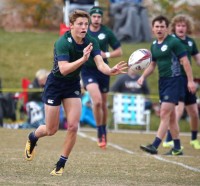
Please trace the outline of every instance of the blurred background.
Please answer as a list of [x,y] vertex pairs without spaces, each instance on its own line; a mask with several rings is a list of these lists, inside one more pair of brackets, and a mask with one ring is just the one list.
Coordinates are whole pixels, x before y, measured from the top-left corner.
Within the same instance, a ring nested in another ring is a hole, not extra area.
[[[64,8],[66,5],[66,1],[62,0],[0,0],[0,83],[0,93],[6,94],[10,93],[14,95],[22,93],[25,91],[24,86],[26,81],[30,82],[34,80],[36,71],[39,69],[44,69],[51,70],[53,63],[53,47],[54,43],[60,35],[60,25],[64,23]],[[141,39],[138,41],[134,40],[130,41],[122,40],[123,57],[110,59],[110,66],[112,66],[121,60],[127,61],[131,53],[137,49],[142,48],[149,48],[153,40],[150,27],[151,27],[151,20],[156,16],[161,14],[166,15],[170,20],[175,14],[184,13],[191,16],[194,22],[195,29],[192,35],[200,49],[200,0],[143,0],[140,5],[145,12],[146,22],[139,20],[131,26],[136,27],[142,22],[148,32],[150,36],[147,40]],[[112,29],[113,29],[115,22],[114,15],[111,11],[111,1],[105,0],[98,0],[99,6],[103,7],[104,11],[103,23]],[[159,108],[158,89],[157,84],[158,74],[157,69],[154,74],[147,79],[151,94],[149,97],[155,105]],[[156,106],[154,111],[152,109],[150,130],[156,130],[159,123],[159,114],[156,110]],[[200,78],[200,70],[194,62],[192,66],[194,77],[198,79]],[[181,130],[184,131],[189,131],[189,126],[186,116],[182,121]],[[112,104],[111,101],[107,104],[112,113]],[[111,82],[111,86],[117,77],[111,77]],[[110,117],[108,122],[112,124],[114,118]],[[15,119],[19,120],[20,116],[17,115]],[[197,95],[199,99],[199,90],[198,88]],[[111,112],[109,116],[113,116]]]
[[[45,29],[52,30],[56,31],[60,23],[63,22],[63,12],[64,0],[0,0],[0,27],[8,31],[21,31],[29,29]],[[148,13],[150,21],[155,15],[161,14],[166,15],[170,19],[175,15],[179,13],[186,13],[189,15],[191,15],[195,23],[195,34],[199,34],[200,26],[200,14],[197,13],[200,11],[200,0],[161,0],[163,1],[155,0],[143,0],[142,3],[143,6],[148,9]],[[104,23],[107,25],[113,25],[112,20],[110,16],[110,0],[99,0],[99,5],[104,8],[105,12],[104,17]]]

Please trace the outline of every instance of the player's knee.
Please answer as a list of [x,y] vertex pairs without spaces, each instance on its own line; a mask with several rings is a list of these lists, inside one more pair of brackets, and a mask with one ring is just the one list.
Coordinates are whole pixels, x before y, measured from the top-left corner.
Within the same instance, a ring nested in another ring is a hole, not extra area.
[[170,113],[165,110],[162,110],[160,113],[160,117],[162,118],[169,117],[170,114],[168,114]]
[[192,107],[192,109],[191,107],[189,111],[188,109],[188,115],[193,118],[197,118],[196,117],[198,118],[199,116],[198,109],[196,107]]
[[175,117],[175,111],[174,113],[172,108],[162,108],[160,111],[160,117],[162,118]]
[[102,103],[101,100],[97,100],[99,101],[94,101],[93,104],[93,106],[97,108],[101,108],[102,107]]
[[67,130],[73,132],[77,132],[78,130],[78,125],[76,125],[70,124],[72,125],[68,124]]
[[54,135],[57,131],[59,129],[55,128],[53,129],[47,129],[47,135],[50,136]]
[[73,132],[77,132],[78,130],[78,124],[76,125],[72,124],[68,124],[68,126],[67,130]]

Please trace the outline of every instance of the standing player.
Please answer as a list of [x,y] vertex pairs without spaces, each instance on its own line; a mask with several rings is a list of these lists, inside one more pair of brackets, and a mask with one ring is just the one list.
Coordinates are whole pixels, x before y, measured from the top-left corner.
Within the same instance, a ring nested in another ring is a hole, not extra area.
[[197,90],[193,79],[191,67],[189,61],[187,57],[187,53],[184,47],[180,41],[172,36],[168,35],[168,28],[169,22],[167,18],[163,16],[159,16],[154,18],[152,22],[152,29],[155,36],[157,40],[152,43],[151,47],[152,57],[152,61],[149,67],[144,71],[142,75],[138,81],[139,84],[142,84],[145,78],[149,76],[154,70],[157,63],[159,74],[159,94],[161,103],[160,118],[160,124],[157,133],[156,137],[152,144],[148,145],[141,145],[140,148],[145,151],[152,154],[157,154],[157,150],[169,127],[174,141],[174,147],[165,155],[182,155],[183,153],[181,147],[179,136],[179,127],[176,118],[175,107],[178,103],[181,78],[180,64],[183,65],[185,71],[188,79],[188,84],[187,84],[189,91],[193,93]]
[[[184,109],[184,105],[190,118],[191,138],[190,144],[192,145],[194,149],[200,149],[200,143],[198,139],[197,139],[199,123],[199,117],[198,108],[195,95],[188,91],[187,86],[187,78],[185,72],[183,68],[181,68],[182,76],[182,82],[181,80],[184,95],[183,93],[180,98],[179,103],[176,107],[177,120],[178,122],[183,114]],[[194,40],[190,37],[187,35],[192,33],[192,21],[190,17],[186,15],[177,15],[172,19],[171,26],[172,35],[179,39],[184,44],[186,48],[188,53],[188,57],[191,64],[192,56],[198,65],[200,65],[200,54],[198,50],[197,46]],[[167,141],[163,142],[163,147],[168,147],[173,146],[173,143],[170,131],[168,131],[166,140]]]
[[[88,62],[84,64],[84,65],[81,71],[82,78],[84,86],[89,93],[91,97],[93,106],[93,111],[96,122],[97,128],[98,146],[102,148],[106,148],[107,136],[106,132],[107,110],[107,94],[109,90],[109,81],[110,79],[108,75],[99,71],[92,57],[90,57]],[[116,38],[112,31],[108,28],[102,24],[103,10],[99,7],[93,7],[90,11],[91,22],[89,26],[88,33],[96,39],[99,44],[101,51],[101,55],[103,59],[105,64],[108,64],[108,58],[118,57],[122,55],[122,50],[120,46],[120,42]],[[111,52],[108,51],[110,45],[114,51]]]
[[59,113],[61,102],[62,102],[68,122],[68,128],[60,158],[56,165],[55,169],[49,174],[57,176],[62,175],[66,162],[75,143],[77,134],[78,124],[80,120],[81,109],[80,88],[80,79],[79,75],[82,65],[87,62],[89,56],[92,56],[96,65],[99,70],[108,75],[115,75],[126,72],[122,71],[127,68],[126,62],[121,62],[111,68],[103,62],[98,44],[95,39],[94,39],[87,34],[90,16],[87,12],[76,10],[70,14],[70,27],[71,31],[67,32],[54,43],[54,64],[53,69],[47,80],[44,91],[43,99],[45,106],[46,125],[41,125],[33,132],[29,134],[25,149],[25,156],[26,160],[32,160],[34,156],[36,144],[39,138],[46,136],[50,136],[55,134],[59,127]]

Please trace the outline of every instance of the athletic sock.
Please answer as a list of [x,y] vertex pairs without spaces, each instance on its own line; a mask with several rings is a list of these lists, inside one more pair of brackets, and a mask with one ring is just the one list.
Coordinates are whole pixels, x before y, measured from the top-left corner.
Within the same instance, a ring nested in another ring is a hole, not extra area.
[[157,149],[162,141],[160,138],[156,137],[153,143],[151,144]]
[[174,139],[174,148],[178,150],[181,149],[180,140],[181,139]]
[[103,124],[102,126],[104,137],[105,135],[105,140],[107,143],[107,135],[106,124]]
[[191,131],[191,140],[196,140],[197,139],[197,135],[198,131]]
[[106,129],[106,125],[103,124],[102,127],[103,131],[103,135],[104,133],[106,136],[107,132]]
[[169,142],[173,140],[169,129],[167,132],[166,142]]
[[65,166],[66,161],[67,163],[68,157],[65,157],[61,155],[59,161],[58,160],[59,167],[63,167],[64,169]]
[[35,132],[31,132],[29,135],[29,139],[31,142],[35,142],[35,144],[38,140],[39,139],[35,136]]
[[97,126],[97,137],[100,138],[102,137],[103,131],[103,126],[101,125],[99,126]]

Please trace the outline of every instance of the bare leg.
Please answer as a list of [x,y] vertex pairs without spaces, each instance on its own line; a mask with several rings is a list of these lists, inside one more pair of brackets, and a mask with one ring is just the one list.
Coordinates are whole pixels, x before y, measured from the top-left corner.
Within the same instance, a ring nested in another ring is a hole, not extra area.
[[62,154],[64,157],[68,157],[72,150],[76,141],[78,126],[80,118],[81,110],[81,100],[76,98],[67,98],[69,99],[64,99],[63,104],[67,119],[68,125],[67,134],[63,145]]
[[[153,143],[149,145],[141,145],[140,148],[145,151],[151,154],[157,154],[157,149],[159,146],[167,131],[171,122],[172,122],[174,126],[173,125],[172,131],[173,135],[179,136],[178,135],[178,131],[176,120],[175,109],[175,105],[172,103],[164,102],[161,104],[160,119],[160,124],[158,129],[157,134]],[[180,141],[178,138],[176,141],[177,147],[179,144],[179,146],[176,151],[173,149],[165,155],[182,155],[182,151],[178,150],[180,149]],[[176,124],[177,126],[175,126]]]
[[105,124],[104,126],[102,125],[107,123],[103,123],[105,120],[107,116],[108,115],[103,116],[108,113],[107,112],[104,108],[105,107],[105,103],[103,101],[105,100],[105,96],[102,96],[102,93],[100,92],[98,84],[94,83],[90,83],[92,84],[87,85],[87,87],[86,87],[90,95],[92,100],[92,104],[93,112],[96,122],[97,128],[98,146],[102,148],[105,148],[106,144],[106,135]]
[[103,119],[102,123],[105,124],[107,123],[107,117],[108,113],[107,104],[107,93],[102,93],[102,107],[103,115]]
[[86,86],[87,90],[89,93],[91,97],[92,101],[92,105],[93,111],[97,126],[98,126],[102,125],[103,119],[102,102],[102,98],[101,93],[99,89],[98,84],[94,83],[92,83]]
[[26,160],[30,161],[34,158],[35,152],[35,148],[38,138],[44,137],[45,136],[49,136],[53,135],[57,132],[59,124],[59,107],[61,106],[50,106],[45,104],[45,109],[46,125],[42,125],[38,127],[34,133],[33,132],[29,134],[29,138],[27,141],[25,149],[25,156]]
[[36,130],[35,132],[35,136],[38,138],[42,138],[41,137],[54,135],[57,131],[59,127],[59,114],[60,106],[50,106],[45,104],[45,120],[46,124],[44,125],[39,126]]
[[55,176],[59,175],[59,176],[63,174],[63,170],[65,166],[65,164],[75,144],[77,135],[78,125],[80,120],[81,108],[81,99],[77,98],[67,98],[63,100],[63,105],[67,119],[68,123],[68,127],[66,136],[64,141],[62,150],[60,158],[56,165],[56,167],[50,174]]
[[198,109],[197,104],[194,104],[186,106],[186,110],[190,118],[190,125],[191,131],[198,131],[199,121]]
[[169,126],[171,134],[173,139],[179,139],[179,126],[177,120],[176,112],[174,109],[174,113],[173,111],[170,118],[170,121]]
[[191,105],[186,106],[186,109],[188,114],[190,118],[190,122],[191,134],[191,138],[190,145],[192,145],[194,149],[199,150],[200,150],[200,143],[198,139],[197,140],[198,135],[199,119],[198,107],[196,103]]
[[181,118],[183,114],[184,110],[184,106],[185,106],[183,102],[179,102],[177,106],[175,107],[176,113],[176,118],[178,123]]
[[160,117],[160,123],[157,133],[157,137],[161,139],[161,141],[164,137],[168,129],[170,121],[170,118],[173,111],[174,113],[175,105],[173,103],[169,103],[165,102],[161,104]]
[[[183,102],[179,102],[179,103],[176,107],[175,105],[176,117],[177,123],[179,123],[179,121],[183,114],[184,108],[184,104]],[[171,133],[169,128],[168,130],[166,140],[166,142],[163,142],[163,146],[165,147],[169,147],[173,146],[173,143],[171,143],[173,138]],[[174,121],[170,121],[170,125],[171,123],[172,122]]]

